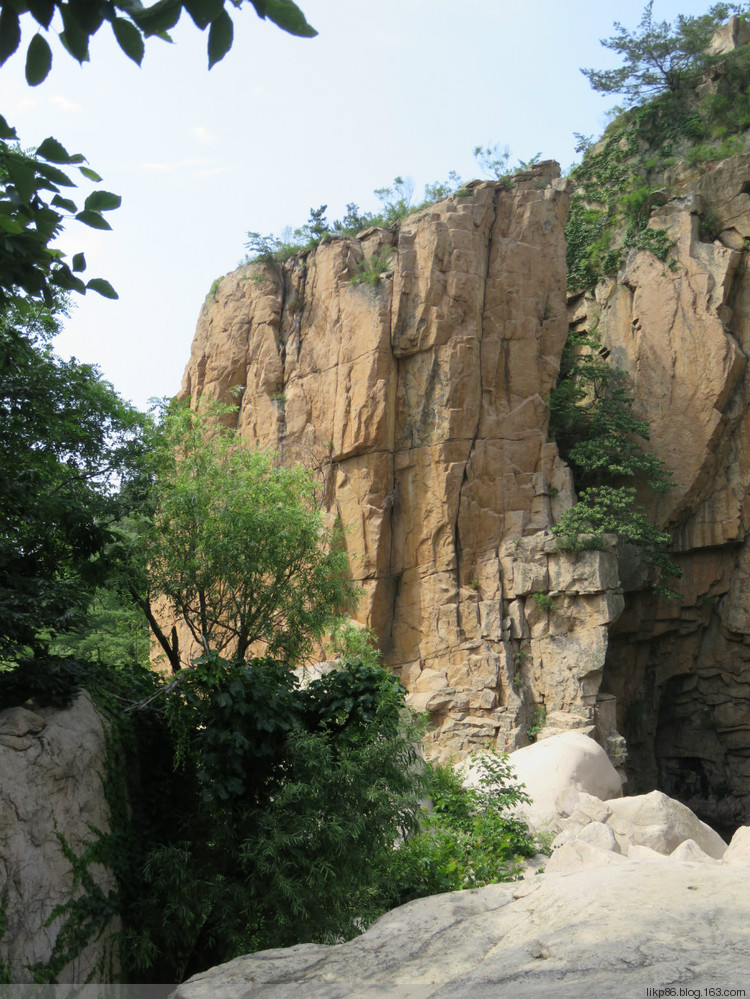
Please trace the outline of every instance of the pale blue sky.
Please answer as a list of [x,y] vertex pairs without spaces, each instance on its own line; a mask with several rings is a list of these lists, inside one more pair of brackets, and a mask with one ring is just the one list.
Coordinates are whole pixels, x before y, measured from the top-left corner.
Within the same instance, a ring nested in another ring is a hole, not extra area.
[[[62,244],[70,253],[85,249],[89,276],[106,276],[118,290],[121,300],[111,303],[91,293],[79,301],[56,348],[97,364],[120,392],[139,406],[178,390],[201,304],[214,279],[238,265],[247,231],[277,232],[305,221],[311,208],[327,203],[329,219],[342,214],[347,201],[375,209],[374,188],[388,185],[396,174],[413,176],[417,192],[456,169],[465,180],[480,174],[470,152],[477,144],[509,145],[515,161],[539,153],[568,167],[575,159],[573,133],[600,134],[613,101],[592,93],[578,67],[613,65],[611,54],[599,45],[617,20],[634,29],[644,5],[620,0],[377,0],[298,0],[319,37],[299,40],[258,19],[251,7],[234,13],[235,45],[224,61],[207,72],[204,36],[185,15],[173,34],[175,45],[151,39],[141,70],[119,51],[106,25],[92,43],[92,62],[80,68],[55,41],[53,71],[42,85],[32,90],[25,85],[21,51],[0,70],[0,110],[28,147],[53,134],[72,152],[83,152],[105,181],[99,186],[122,195],[123,206],[108,216],[114,231],[102,234],[73,223]],[[705,12],[708,2],[656,0],[654,15],[660,19]]]

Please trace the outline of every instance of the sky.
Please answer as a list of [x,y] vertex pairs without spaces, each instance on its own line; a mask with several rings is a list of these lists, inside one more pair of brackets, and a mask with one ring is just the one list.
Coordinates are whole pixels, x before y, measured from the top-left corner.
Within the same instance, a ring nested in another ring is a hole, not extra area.
[[[72,153],[81,152],[104,180],[98,187],[122,195],[122,207],[108,215],[112,232],[95,231],[72,221],[59,243],[67,253],[86,252],[87,277],[105,277],[118,289],[118,302],[90,293],[80,297],[55,344],[58,354],[96,364],[121,395],[139,407],[178,392],[201,306],[215,279],[234,269],[243,260],[246,232],[277,233],[305,222],[311,209],[327,203],[329,220],[343,215],[349,201],[371,211],[379,204],[373,192],[400,175],[413,178],[417,198],[425,186],[456,170],[465,181],[482,175],[471,153],[477,145],[509,147],[512,164],[539,154],[568,168],[576,159],[574,133],[598,137],[616,100],[593,93],[579,68],[618,66],[617,58],[598,42],[612,34],[615,20],[634,30],[644,5],[615,0],[297,0],[319,36],[298,39],[259,19],[250,5],[233,12],[235,45],[222,62],[207,71],[206,38],[184,12],[170,43],[149,39],[141,69],[121,53],[106,24],[92,40],[90,62],[80,67],[53,38],[53,69],[44,84],[30,89],[23,78],[27,34],[18,52],[0,69],[0,113],[17,129],[23,148],[35,147],[52,134]],[[708,2],[655,0],[654,17],[661,20],[706,12]],[[82,180],[80,202],[92,188]]]

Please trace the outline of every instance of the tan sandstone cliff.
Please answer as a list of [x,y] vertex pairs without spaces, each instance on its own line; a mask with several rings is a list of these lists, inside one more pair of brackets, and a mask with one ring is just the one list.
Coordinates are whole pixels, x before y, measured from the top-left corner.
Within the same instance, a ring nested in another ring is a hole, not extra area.
[[[548,530],[573,497],[570,477],[548,437],[548,395],[556,381],[567,332],[564,229],[568,197],[558,166],[548,161],[519,176],[512,190],[500,183],[480,183],[404,220],[397,232],[371,228],[354,239],[337,239],[285,264],[249,265],[224,278],[200,317],[181,396],[196,404],[202,395],[230,402],[234,387],[242,388],[238,425],[246,440],[318,470],[327,509],[345,525],[351,570],[365,592],[357,617],[375,630],[389,665],[400,673],[415,708],[431,713],[433,754],[444,755],[497,741],[504,749],[524,744],[545,718],[564,727],[592,727],[607,643],[606,626],[622,609],[614,553],[590,553],[578,562],[558,552]],[[388,270],[373,287],[352,282],[361,260],[390,253]],[[532,594],[554,594],[551,611]]]
[[[519,176],[514,187],[482,182],[405,220],[397,231],[372,229],[280,264],[248,265],[226,277],[201,313],[181,396],[196,405],[201,395],[231,402],[237,385],[242,390],[238,424],[246,440],[317,469],[327,511],[345,526],[352,573],[365,592],[357,617],[374,628],[389,665],[401,675],[414,706],[431,714],[430,753],[442,757],[492,742],[507,750],[568,727],[594,733],[618,764],[626,763],[632,792],[661,787],[712,820],[729,826],[745,820],[750,806],[750,501],[750,396],[746,360],[750,339],[750,280],[746,268],[750,223],[750,156],[737,156],[714,167],[674,167],[649,225],[667,229],[675,243],[667,264],[645,251],[630,251],[618,276],[566,304],[564,228],[569,191],[556,166],[546,162]],[[676,557],[684,572],[681,601],[655,599],[630,559],[612,547],[574,557],[559,552],[548,529],[574,500],[570,476],[548,434],[548,395],[555,382],[568,327],[596,331],[613,362],[630,373],[636,410],[651,423],[651,448],[674,474],[675,488],[650,504],[656,520],[673,531]],[[390,251],[388,267],[375,286],[351,283],[361,260]]]

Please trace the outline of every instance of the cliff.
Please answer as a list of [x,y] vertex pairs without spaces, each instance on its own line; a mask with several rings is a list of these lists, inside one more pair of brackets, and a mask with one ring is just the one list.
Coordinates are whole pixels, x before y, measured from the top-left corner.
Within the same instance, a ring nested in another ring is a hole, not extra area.
[[[565,224],[571,187],[553,163],[541,163],[507,184],[473,182],[466,190],[405,219],[397,229],[368,229],[353,239],[335,239],[284,263],[251,263],[223,279],[201,312],[181,395],[195,406],[203,396],[231,403],[240,391],[238,426],[246,440],[317,470],[326,511],[344,526],[351,571],[365,593],[356,616],[375,630],[389,666],[400,674],[414,707],[431,714],[427,751],[441,758],[492,743],[509,750],[570,727],[594,734],[629,778],[631,794],[660,787],[720,826],[736,826],[750,810],[750,648],[749,446],[747,351],[750,338],[750,281],[745,267],[750,228],[750,156],[740,155],[700,168],[675,167],[649,211],[648,226],[672,243],[668,259],[636,246],[622,253],[620,270],[566,303]],[[604,354],[630,375],[635,411],[651,423],[650,450],[672,470],[675,486],[662,497],[643,497],[656,521],[673,533],[673,556],[683,570],[679,602],[654,597],[627,552],[612,544],[576,555],[561,552],[549,530],[575,497],[571,475],[549,433],[549,403],[569,329],[597,332]],[[366,267],[373,283],[357,282]]]
[[[400,673],[415,708],[431,713],[433,752],[460,753],[495,740],[508,749],[528,740],[527,731],[555,711],[570,725],[591,724],[606,644],[605,624],[620,607],[614,556],[597,552],[573,567],[544,533],[572,498],[570,478],[548,436],[548,396],[557,379],[561,352],[567,336],[564,227],[569,196],[556,164],[543,163],[519,177],[511,190],[501,183],[480,183],[405,220],[397,231],[370,228],[355,239],[336,240],[285,264],[250,265],[225,278],[201,314],[182,393],[195,405],[202,395],[230,402],[236,385],[243,391],[237,424],[246,440],[317,469],[327,510],[345,526],[351,571],[365,592],[357,617],[375,630],[389,665]],[[562,594],[550,614],[530,596],[551,588]],[[373,285],[355,280],[368,260],[384,270]]]

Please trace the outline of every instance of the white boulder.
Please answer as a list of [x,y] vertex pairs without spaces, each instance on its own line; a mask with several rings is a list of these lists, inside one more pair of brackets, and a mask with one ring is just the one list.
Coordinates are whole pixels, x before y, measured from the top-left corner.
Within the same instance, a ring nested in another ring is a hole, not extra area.
[[727,848],[726,844],[716,832],[703,822],[685,805],[659,791],[653,791],[644,795],[609,800],[605,803],[613,812],[606,822],[613,831],[622,852],[627,854],[630,844],[646,846],[659,853],[669,855],[684,841],[693,840],[702,851],[715,859],[721,859]]
[[698,844],[692,839],[687,839],[680,844],[669,856],[670,860],[716,864],[721,862],[717,859],[712,857],[702,850]]
[[566,872],[588,867],[596,867],[605,866],[615,863],[624,862],[626,858],[609,847],[603,847],[583,838],[577,838],[565,842],[554,850],[545,868],[545,873],[553,873]]
[[741,826],[736,831],[722,859],[725,864],[736,866],[750,866],[750,826]]
[[569,731],[548,738],[510,754],[510,761],[520,782],[524,784],[533,802],[520,810],[523,816],[536,831],[550,830],[556,832],[561,828],[560,815],[556,803],[560,799],[563,809],[566,804],[575,808],[581,791],[600,800],[618,798],[622,792],[620,777],[601,746],[591,738],[575,731]]

